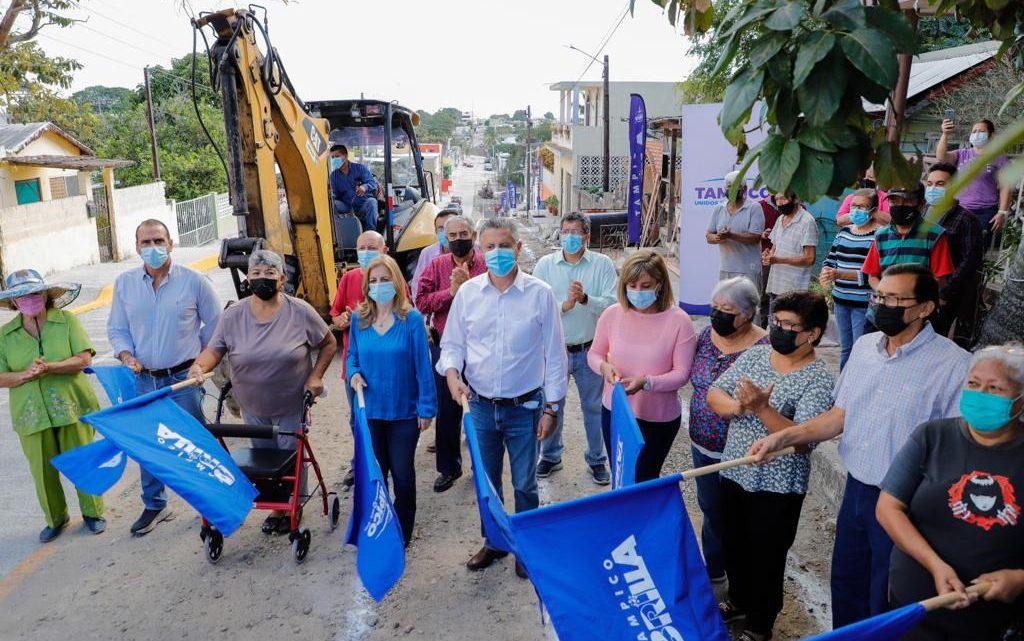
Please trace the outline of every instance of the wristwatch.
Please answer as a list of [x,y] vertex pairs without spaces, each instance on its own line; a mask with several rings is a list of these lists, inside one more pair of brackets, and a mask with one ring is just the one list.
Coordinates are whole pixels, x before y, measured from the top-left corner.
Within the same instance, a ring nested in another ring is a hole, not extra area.
[[545,407],[546,410],[550,410],[557,413],[560,409],[560,405],[557,403],[547,403],[546,402]]
[[581,301],[581,304],[585,305],[588,304],[589,299],[589,295],[585,292]]
[[643,391],[650,391],[652,387],[652,385],[650,377],[648,376],[649,377],[645,377],[645,382],[643,386]]

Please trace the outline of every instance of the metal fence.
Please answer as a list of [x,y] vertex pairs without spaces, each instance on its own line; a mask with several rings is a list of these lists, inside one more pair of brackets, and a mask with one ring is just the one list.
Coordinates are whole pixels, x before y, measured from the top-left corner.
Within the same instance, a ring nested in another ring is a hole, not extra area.
[[113,240],[108,205],[106,186],[98,185],[92,187],[93,197],[92,203],[95,211],[98,247],[101,262],[111,262],[113,258]]
[[216,225],[218,214],[217,194],[211,193],[201,197],[185,201],[174,203],[179,235],[179,244],[183,246],[200,246],[213,241],[218,237]]

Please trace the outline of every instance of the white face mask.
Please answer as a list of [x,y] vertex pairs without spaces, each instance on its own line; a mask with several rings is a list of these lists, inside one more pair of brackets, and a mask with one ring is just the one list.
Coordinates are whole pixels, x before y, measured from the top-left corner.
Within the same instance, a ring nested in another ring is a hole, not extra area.
[[985,145],[988,141],[988,132],[974,132],[970,134],[969,139],[970,144],[975,147],[979,147]]

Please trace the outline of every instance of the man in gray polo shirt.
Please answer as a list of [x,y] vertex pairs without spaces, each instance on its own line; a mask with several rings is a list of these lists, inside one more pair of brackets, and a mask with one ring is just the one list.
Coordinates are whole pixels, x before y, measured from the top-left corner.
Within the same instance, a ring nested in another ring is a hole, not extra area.
[[776,205],[780,215],[769,236],[773,246],[762,253],[762,263],[770,268],[766,289],[770,303],[777,295],[794,290],[808,290],[812,269],[816,258],[817,226],[814,217],[803,207],[799,198],[792,194],[780,194],[775,195]]
[[[738,190],[736,201],[727,201],[715,207],[707,229],[706,239],[709,244],[718,245],[720,256],[720,280],[740,276],[748,277],[760,290],[761,282],[761,257],[759,245],[764,228],[764,216],[759,202],[746,199],[746,189],[742,187]],[[733,171],[725,176],[725,189],[729,189],[738,177],[738,172]]]

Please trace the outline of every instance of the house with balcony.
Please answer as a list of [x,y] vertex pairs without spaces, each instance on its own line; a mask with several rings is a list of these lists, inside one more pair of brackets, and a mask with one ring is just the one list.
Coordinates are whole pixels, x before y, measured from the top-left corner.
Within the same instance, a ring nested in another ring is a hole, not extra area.
[[541,151],[544,166],[541,198],[557,197],[561,211],[624,208],[629,172],[628,114],[631,94],[635,93],[644,97],[648,119],[679,115],[682,102],[677,82],[640,82],[622,81],[609,83],[609,157],[610,194],[601,195],[603,162],[603,83],[599,81],[569,82],[551,84],[551,90],[559,93],[559,116],[552,128],[552,138]]

